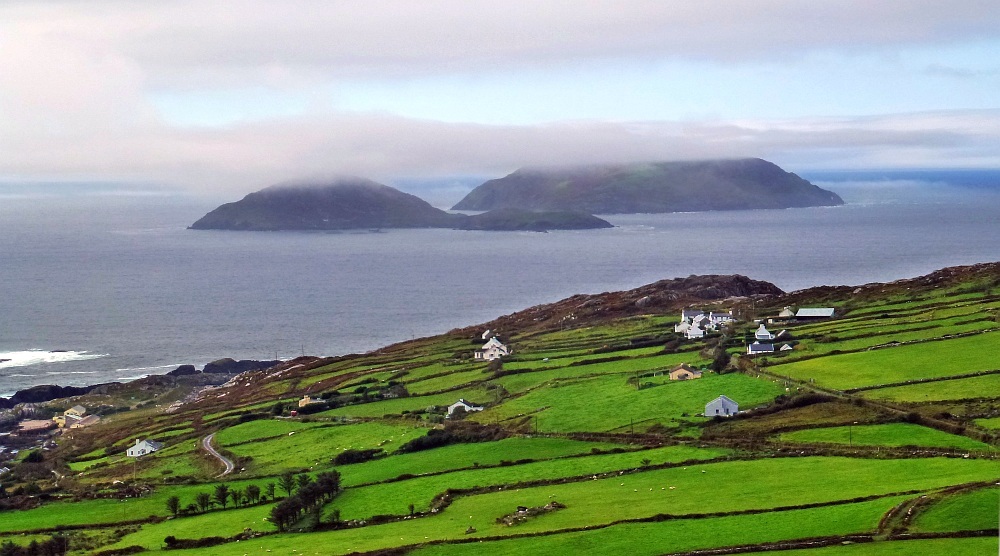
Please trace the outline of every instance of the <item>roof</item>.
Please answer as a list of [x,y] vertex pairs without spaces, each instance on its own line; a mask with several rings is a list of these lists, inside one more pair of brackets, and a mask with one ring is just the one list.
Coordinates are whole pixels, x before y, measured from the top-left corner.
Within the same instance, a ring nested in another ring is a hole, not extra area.
[[679,365],[678,365],[673,368],[672,368],[670,372],[678,371],[679,370],[683,370],[691,372],[696,372],[696,369],[692,367],[688,364],[687,363],[683,363]]
[[163,443],[153,440],[146,439],[137,444],[137,445],[141,444],[145,444],[154,450],[160,450],[164,445]]
[[81,414],[86,412],[86,408],[80,405],[75,405],[69,409]]
[[798,317],[814,318],[821,317],[833,317],[835,309],[833,308],[799,308],[795,316]]
[[724,395],[721,395],[709,402],[709,404],[719,401],[721,401],[725,403],[729,403],[738,406],[738,403],[734,400],[731,399]]
[[750,352],[774,352],[774,345],[769,343],[764,343],[754,342],[748,346]]

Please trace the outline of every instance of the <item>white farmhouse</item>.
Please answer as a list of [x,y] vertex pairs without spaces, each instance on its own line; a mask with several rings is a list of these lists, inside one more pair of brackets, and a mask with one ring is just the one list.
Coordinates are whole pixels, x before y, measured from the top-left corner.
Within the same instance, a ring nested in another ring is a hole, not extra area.
[[684,333],[687,339],[692,339],[701,338],[705,336],[705,330],[697,326],[691,325]]
[[731,416],[738,413],[738,403],[724,395],[720,395],[720,396],[706,404],[704,414],[707,417],[722,416]]
[[491,361],[510,354],[509,348],[499,341],[496,337],[492,337],[487,343],[483,345],[481,349],[476,351],[474,357],[478,360],[482,360]]
[[127,449],[127,456],[136,458],[156,451],[162,448],[163,444],[159,442],[151,440],[137,440],[135,445]]
[[466,412],[481,411],[485,408],[483,407],[474,405],[467,401],[463,399],[459,399],[458,401],[450,405],[447,410],[447,416],[451,416],[455,411],[461,408]]
[[755,338],[758,340],[772,340],[776,337],[767,330],[764,324],[761,324],[755,333]]

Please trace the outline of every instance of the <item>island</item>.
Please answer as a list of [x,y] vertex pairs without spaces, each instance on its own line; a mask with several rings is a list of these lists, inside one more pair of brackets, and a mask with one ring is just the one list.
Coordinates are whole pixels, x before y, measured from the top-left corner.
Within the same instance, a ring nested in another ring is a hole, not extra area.
[[837,194],[822,188],[761,158],[742,159],[636,163],[630,164],[535,168],[522,168],[502,178],[487,181],[473,190],[455,206],[454,210],[483,211],[505,208],[532,210],[564,210],[595,214],[689,212],[727,210],[770,209],[842,205],[843,201]]
[[322,183],[303,182],[275,185],[245,196],[242,200],[221,205],[207,214],[189,227],[196,230],[295,231],[375,230],[402,228],[444,228],[464,230],[512,231],[538,231],[592,229],[613,227],[607,221],[588,214],[570,210],[540,210],[509,208],[472,215],[448,213],[415,196],[365,178],[351,176]]

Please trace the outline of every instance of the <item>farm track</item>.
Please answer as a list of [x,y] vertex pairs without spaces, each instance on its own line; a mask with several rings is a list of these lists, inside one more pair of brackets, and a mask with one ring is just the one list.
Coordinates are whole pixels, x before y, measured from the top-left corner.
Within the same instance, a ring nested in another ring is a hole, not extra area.
[[222,477],[231,473],[235,468],[234,463],[216,450],[211,444],[215,433],[211,433],[202,439],[202,447],[211,455],[222,462],[225,466],[225,470],[219,475],[216,477]]

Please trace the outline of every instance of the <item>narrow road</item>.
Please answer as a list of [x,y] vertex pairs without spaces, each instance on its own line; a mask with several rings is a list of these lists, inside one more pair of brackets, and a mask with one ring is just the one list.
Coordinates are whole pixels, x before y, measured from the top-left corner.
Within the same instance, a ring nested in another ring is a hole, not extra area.
[[225,469],[218,477],[224,476],[230,473],[234,470],[235,466],[233,462],[218,452],[211,444],[215,433],[213,433],[203,438],[202,445],[207,452],[219,460],[225,465]]

